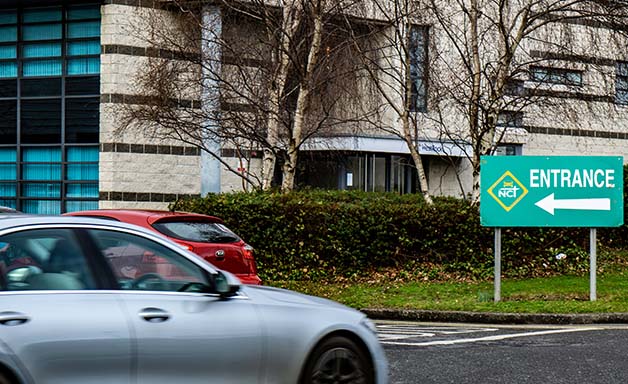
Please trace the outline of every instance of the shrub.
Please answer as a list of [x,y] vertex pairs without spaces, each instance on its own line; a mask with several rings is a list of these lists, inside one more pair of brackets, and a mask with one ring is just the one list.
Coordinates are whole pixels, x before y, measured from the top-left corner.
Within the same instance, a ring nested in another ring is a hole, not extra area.
[[[256,257],[261,277],[265,280],[292,280],[364,275],[375,270],[390,268],[398,270],[415,270],[422,265],[440,265],[442,270],[462,273],[478,278],[492,277],[493,249],[493,229],[480,226],[478,209],[466,201],[452,198],[436,197],[433,205],[425,204],[420,195],[398,195],[390,193],[371,193],[351,191],[301,191],[285,194],[264,192],[211,194],[206,197],[173,202],[172,209],[215,215],[224,219],[225,223],[256,249]],[[583,229],[543,229],[504,229],[502,236],[503,274],[514,276],[527,276],[568,271],[587,271],[588,231]],[[555,259],[558,253],[566,253],[567,259]],[[600,233],[600,238],[609,237],[609,233]]]

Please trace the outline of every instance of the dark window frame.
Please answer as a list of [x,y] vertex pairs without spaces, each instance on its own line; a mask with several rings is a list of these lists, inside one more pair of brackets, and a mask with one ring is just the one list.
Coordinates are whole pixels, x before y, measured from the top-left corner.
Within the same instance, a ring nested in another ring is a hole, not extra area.
[[[530,80],[541,83],[565,85],[570,86],[583,86],[583,77],[584,71],[563,68],[539,66],[530,66]],[[571,75],[577,75],[578,80],[574,81],[568,77]]]
[[[428,86],[429,30],[429,26],[412,24],[409,26],[408,47],[407,59],[409,62],[411,86],[409,108],[410,112],[427,112]],[[423,94],[419,93],[416,85],[417,81],[421,81],[423,85]],[[414,40],[417,33],[421,36],[421,41]],[[423,61],[418,61],[417,55],[421,57]],[[414,50],[421,50],[418,53]]]
[[499,113],[495,126],[500,127],[515,128],[523,126],[523,121],[524,113],[521,111],[504,110]]
[[624,105],[628,105],[628,62],[617,61],[615,67],[615,95],[614,99],[615,104]]

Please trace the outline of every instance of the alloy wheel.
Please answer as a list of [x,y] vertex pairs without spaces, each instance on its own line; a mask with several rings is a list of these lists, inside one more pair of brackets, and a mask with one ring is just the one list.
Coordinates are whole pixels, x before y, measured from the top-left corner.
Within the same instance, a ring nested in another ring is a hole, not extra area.
[[311,382],[315,384],[363,384],[367,382],[364,372],[363,364],[360,358],[352,350],[342,347],[338,347],[326,351],[319,357],[312,371],[312,378]]

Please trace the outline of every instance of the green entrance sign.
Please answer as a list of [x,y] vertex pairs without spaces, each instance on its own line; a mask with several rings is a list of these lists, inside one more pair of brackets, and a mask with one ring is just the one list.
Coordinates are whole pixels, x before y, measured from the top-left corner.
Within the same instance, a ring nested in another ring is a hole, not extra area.
[[614,227],[623,225],[623,157],[536,156],[483,156],[481,160],[481,200],[480,204],[481,222],[483,226],[498,227]]

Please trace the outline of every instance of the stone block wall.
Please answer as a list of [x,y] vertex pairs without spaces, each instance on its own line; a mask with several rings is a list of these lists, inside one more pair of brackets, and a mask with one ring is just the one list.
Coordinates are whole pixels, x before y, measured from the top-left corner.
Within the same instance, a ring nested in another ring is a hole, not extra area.
[[122,109],[129,104],[141,102],[134,79],[143,69],[147,61],[160,53],[148,50],[148,36],[142,36],[142,31],[148,33],[149,28],[145,25],[148,12],[163,14],[166,19],[168,14],[151,6],[151,2],[108,1],[102,8],[101,98],[100,131],[100,208],[129,208],[166,209],[169,203],[181,197],[200,195],[200,153],[198,149],[178,141],[158,139],[147,133],[130,127],[120,132]]

